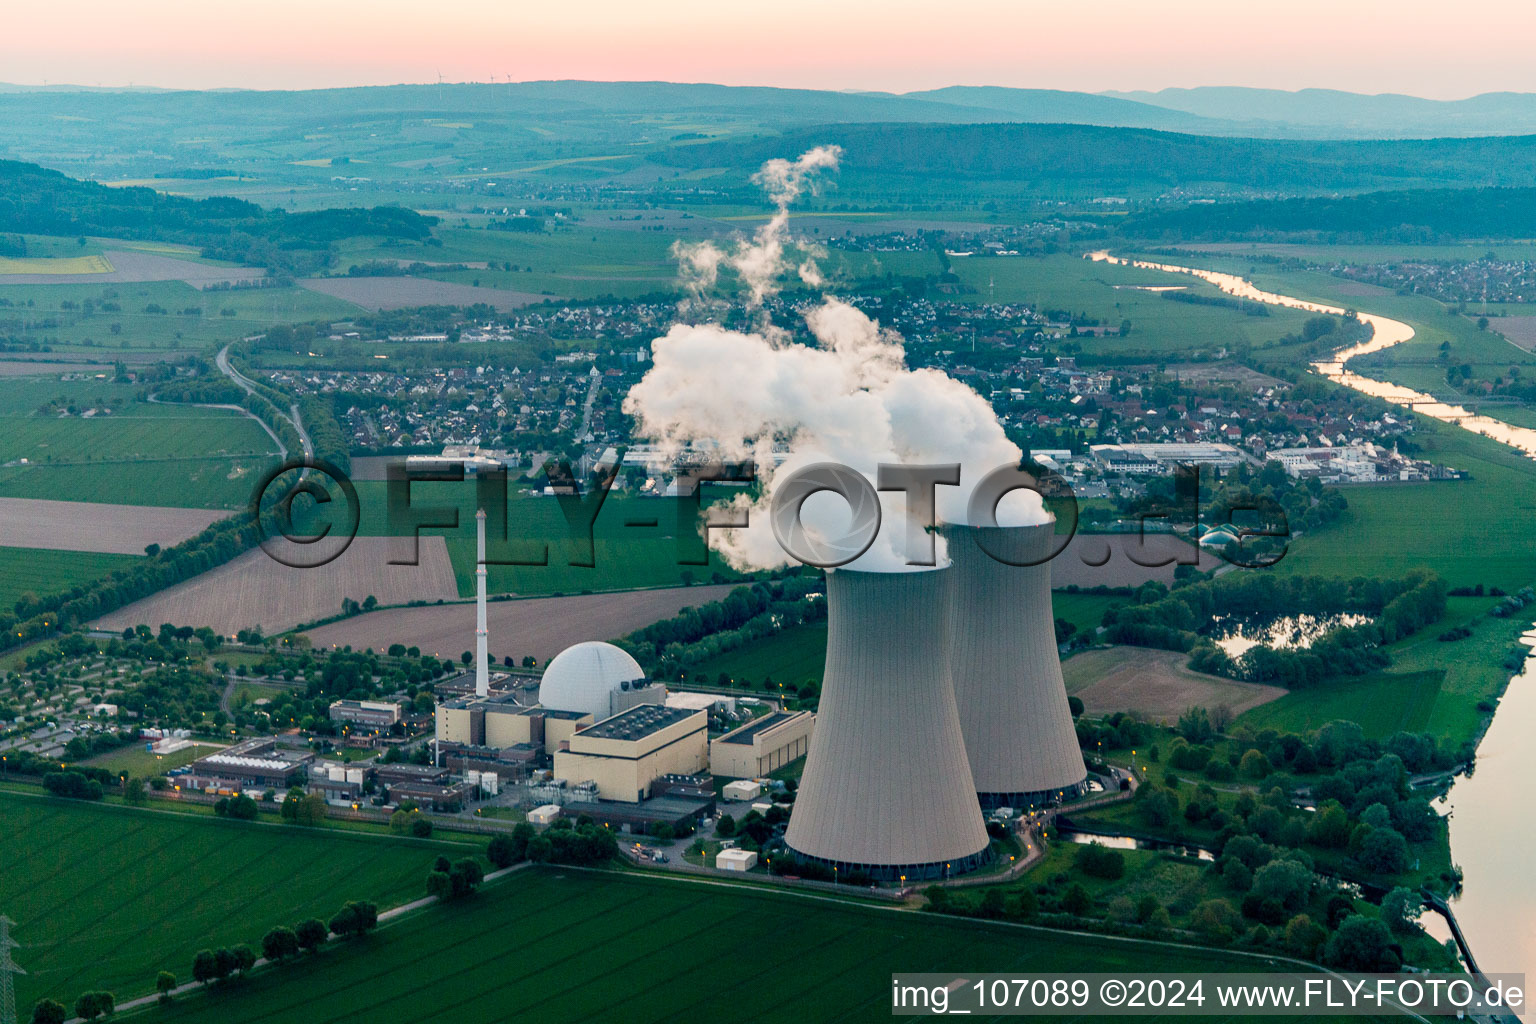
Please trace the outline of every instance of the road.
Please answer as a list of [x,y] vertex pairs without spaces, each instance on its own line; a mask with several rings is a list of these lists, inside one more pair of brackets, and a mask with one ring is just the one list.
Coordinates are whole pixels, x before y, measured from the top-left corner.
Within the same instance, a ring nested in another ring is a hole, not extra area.
[[[256,383],[231,365],[228,356],[230,346],[226,345],[217,352],[216,363],[218,370],[249,394],[256,394]],[[311,439],[303,425],[298,405],[294,403],[290,407],[288,419],[299,435],[305,459],[314,459],[314,449]],[[285,459],[288,450],[284,447],[283,452]],[[268,433],[273,433],[269,427]]]

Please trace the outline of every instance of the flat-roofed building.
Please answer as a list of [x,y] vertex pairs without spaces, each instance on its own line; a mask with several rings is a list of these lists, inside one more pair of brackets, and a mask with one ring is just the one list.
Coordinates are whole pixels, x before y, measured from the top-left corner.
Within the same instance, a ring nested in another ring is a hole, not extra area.
[[550,755],[561,748],[579,728],[593,723],[593,715],[521,704],[511,694],[481,698],[467,697],[440,703],[436,709],[436,737],[439,742],[500,749],[529,743]]
[[310,754],[278,754],[273,739],[246,741],[195,761],[191,764],[186,783],[191,788],[239,791],[272,789],[283,790],[306,779],[308,763],[314,759]]
[[634,708],[578,730],[570,738],[568,748],[554,752],[554,778],[573,784],[595,782],[600,799],[634,803],[650,798],[653,782],[663,775],[693,775],[702,772],[708,764],[708,714],[702,710],[681,709],[649,704]]
[[332,702],[329,707],[328,716],[330,720],[351,723],[370,729],[379,730],[386,730],[402,720],[402,713],[400,705],[394,703],[343,699]]
[[815,715],[806,711],[775,711],[713,740],[710,745],[711,772],[715,775],[738,779],[763,777],[806,754],[814,727]]

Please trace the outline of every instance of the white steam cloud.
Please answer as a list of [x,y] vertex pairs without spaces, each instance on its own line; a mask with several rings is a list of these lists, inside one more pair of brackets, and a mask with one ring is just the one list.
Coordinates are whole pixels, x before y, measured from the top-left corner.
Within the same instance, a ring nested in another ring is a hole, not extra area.
[[[873,483],[880,463],[961,464],[961,485],[935,488],[939,520],[964,524],[971,490],[982,477],[1001,466],[1018,464],[1023,453],[1006,436],[989,403],[967,386],[935,369],[908,369],[902,339],[847,303],[829,296],[805,316],[814,345],[792,342],[782,330],[735,331],[710,323],[676,325],[652,344],[653,366],[627,396],[623,409],[636,419],[637,433],[674,452],[695,441],[717,445],[723,460],[755,460],[762,486],[755,503],[742,494],[734,502],[750,514],[747,528],[712,532],[712,542],[731,564],[743,569],[773,568],[793,561],[773,534],[768,515],[776,480],[811,462],[833,461],[857,470]],[[822,146],[793,161],[770,160],[755,177],[779,207],[773,219],[731,256],[707,243],[678,250],[684,279],[692,286],[728,263],[742,276],[748,304],[757,305],[775,290],[778,276],[793,271],[815,287],[822,279],[813,262],[791,268],[782,255],[789,203],[810,186],[814,171],[835,166],[839,150]],[[918,569],[907,564],[905,497],[897,491],[881,493],[883,524],[874,546],[848,567],[879,572]],[[811,533],[838,536],[849,519],[844,503],[834,495],[817,495],[805,503],[802,519]],[[1012,526],[1050,521],[1037,495],[1019,491],[1007,498],[998,516]],[[775,469],[772,452],[787,444],[790,457]],[[940,540],[939,565],[946,561]]]
[[[755,232],[751,239],[737,239],[730,253],[710,241],[695,243],[676,242],[671,250],[679,262],[683,283],[697,301],[717,283],[721,266],[728,266],[735,270],[747,292],[746,300],[750,308],[757,308],[778,290],[777,279],[785,266],[784,246],[788,228],[790,204],[807,191],[816,192],[819,171],[836,169],[842,152],[838,146],[822,146],[811,149],[793,161],[774,159],[764,164],[751,180],[764,187],[776,208],[774,215]],[[797,268],[800,279],[812,287],[820,287],[825,283],[812,253]]]

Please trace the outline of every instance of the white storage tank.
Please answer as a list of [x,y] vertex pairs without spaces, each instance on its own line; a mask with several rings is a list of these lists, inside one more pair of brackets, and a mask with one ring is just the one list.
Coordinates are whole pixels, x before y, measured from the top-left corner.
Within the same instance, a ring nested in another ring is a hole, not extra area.
[[561,816],[561,806],[554,804],[546,804],[529,811],[527,817],[529,822],[536,825],[549,825]]
[[484,772],[481,776],[480,787],[486,794],[494,796],[499,792],[499,776],[494,772]]
[[348,768],[345,772],[345,780],[349,783],[361,785],[365,782],[366,774],[365,769],[357,768]]
[[327,776],[330,781],[337,782],[346,781],[346,770],[343,766],[337,765],[330,765],[327,769]]
[[469,785],[478,787],[481,783],[482,772],[476,770],[465,771],[465,780]]

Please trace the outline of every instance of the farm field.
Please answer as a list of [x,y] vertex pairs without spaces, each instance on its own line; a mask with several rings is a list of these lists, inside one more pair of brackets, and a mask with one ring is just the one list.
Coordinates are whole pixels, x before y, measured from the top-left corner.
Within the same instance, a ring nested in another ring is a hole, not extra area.
[[9,462],[25,458],[35,464],[93,462],[139,459],[198,458],[263,454],[275,451],[270,437],[255,422],[232,411],[205,409],[182,409],[179,415],[135,415],[136,410],[88,418],[33,415],[5,417],[0,442],[0,462]]
[[265,271],[258,268],[221,266],[206,262],[195,262],[162,253],[130,250],[107,250],[102,253],[82,256],[11,260],[0,258],[0,284],[129,283],[164,281],[179,281],[198,286],[220,283],[257,280],[265,276]]
[[[533,596],[685,585],[692,581],[738,578],[719,557],[711,554],[708,565],[685,564],[682,556],[695,557],[703,551],[696,542],[681,554],[676,539],[677,502],[613,494],[605,499],[593,527],[592,567],[569,564],[581,552],[568,540],[572,532],[557,500],[509,488],[508,546],[496,541],[492,522],[488,554],[488,587],[491,593]],[[458,527],[422,529],[422,536],[444,535],[462,597],[474,596],[476,557],[474,518],[478,503],[474,483],[423,483],[411,487],[411,510],[457,511]],[[360,479],[355,483],[361,506],[360,537],[390,535],[389,504],[385,482]],[[503,565],[512,559],[532,561],[547,556],[547,565]],[[629,521],[654,520],[655,526],[630,526]]]
[[134,555],[50,550],[28,547],[0,547],[0,608],[9,611],[24,594],[49,595],[100,578],[115,569],[128,567],[137,560]]
[[1282,572],[1344,576],[1368,575],[1399,576],[1419,565],[1437,571],[1452,587],[1485,584],[1513,592],[1536,581],[1536,548],[1530,543],[1525,524],[1536,499],[1536,463],[1496,442],[1436,421],[1418,418],[1414,439],[1423,449],[1421,457],[1471,472],[1473,479],[1462,481],[1355,486],[1342,489],[1350,507],[1330,528],[1297,539],[1275,569]]
[[461,306],[484,304],[504,313],[545,300],[545,296],[496,288],[475,286],[412,276],[384,276],[380,277],[340,277],[307,279],[300,282],[302,287],[372,311],[389,310],[428,305],[452,305]]
[[[205,291],[182,280],[102,281],[93,277],[91,283],[63,283],[53,280],[19,283],[0,282],[0,297],[15,306],[29,306],[29,314],[47,315],[56,323],[47,330],[53,355],[80,354],[108,361],[128,355],[159,354],[178,359],[190,351],[205,350],[261,331],[273,324],[329,318],[340,319],[357,312],[357,306],[295,286],[217,291]],[[166,262],[182,263],[182,277],[213,271],[220,279],[231,277],[231,270],[157,256]],[[93,313],[83,311],[86,300],[96,307]]]
[[1213,287],[1186,277],[1174,280],[1159,272],[1093,262],[1074,255],[996,259],[953,258],[952,271],[969,287],[976,302],[994,294],[998,302],[1036,302],[1045,308],[1085,314],[1116,331],[1126,319],[1132,323],[1128,337],[1086,337],[1078,339],[1085,353],[1150,351],[1186,354],[1201,349],[1216,350],[1241,340],[1257,346],[1299,329],[1307,314],[1285,309],[1271,309],[1269,316],[1250,316],[1236,309],[1179,302],[1162,298],[1159,293],[1139,289],[1148,286],[1181,286],[1190,293],[1213,296],[1221,295]]
[[106,256],[97,254],[66,257],[0,257],[0,281],[16,275],[45,277],[57,275],[102,275],[111,273],[115,268]]
[[0,496],[32,499],[39,498],[73,502],[101,502],[119,505],[164,507],[171,502],[182,508],[228,510],[248,507],[254,485],[276,461],[270,456],[232,459],[216,458],[132,461],[59,465],[0,467]]
[[255,625],[270,634],[341,612],[346,597],[361,602],[371,595],[385,605],[417,600],[453,599],[457,594],[446,550],[440,538],[422,538],[419,566],[390,565],[387,539],[359,537],[339,558],[317,569],[292,568],[273,560],[263,549],[253,549],[212,570],[104,616],[95,624],[114,631],[141,624],[172,623],[189,626],[208,626],[225,636]]
[[193,954],[201,948],[245,942],[257,947],[266,929],[310,916],[327,917],[348,899],[371,899],[384,908],[421,895],[427,870],[438,853],[461,857],[466,848],[459,844],[398,840],[351,832],[235,822],[0,792],[0,906],[16,922],[11,933],[21,945],[13,954],[28,973],[15,980],[20,1007],[47,996],[71,1005],[82,991],[99,988],[114,991],[120,1000],[153,991],[154,973],[163,968],[188,978]]
[[195,509],[120,505],[0,497],[0,547],[86,551],[132,555],[143,554],[147,545],[156,544],[166,549],[192,536],[224,516],[220,513]]
[[[768,678],[788,686],[798,686],[808,679],[820,682],[823,674],[827,637],[827,625],[822,622],[801,625],[781,631],[755,644],[718,655],[694,667],[691,671],[713,682],[721,673],[734,680],[760,684]],[[1100,624],[1104,610],[1112,604],[1125,602],[1126,598],[1056,591],[1052,594],[1053,615],[1075,623],[1080,631],[1090,632]]]
[[692,672],[713,683],[722,674],[739,684],[759,685],[769,679],[788,687],[798,687],[807,680],[821,681],[823,675],[828,631],[825,622],[804,624],[783,630],[754,644],[718,655],[693,667]]
[[[734,587],[723,585],[539,598],[489,603],[487,614],[493,656],[497,659],[510,655],[517,661],[531,654],[542,665],[569,645],[586,640],[611,640],[691,606],[695,607],[725,597]],[[475,613],[471,602],[387,609],[350,618],[307,631],[317,647],[349,644],[355,649],[385,650],[395,642],[443,657],[457,657],[463,650],[473,650]]]
[[1262,960],[1147,943],[1083,937],[753,891],[744,888],[595,872],[537,869],[519,871],[458,905],[428,909],[388,925],[362,947],[337,948],[217,992],[183,998],[144,1017],[160,1023],[218,1020],[225,1024],[329,1024],[366,1020],[489,1024],[514,1018],[547,1021],[623,1020],[626,1024],[719,1018],[719,978],[740,960],[740,950],[710,936],[751,933],[794,937],[753,951],[753,964],[775,980],[735,994],[733,1016],[764,1022],[804,1022],[809,1005],[819,1020],[889,1021],[891,965],[934,971],[1083,971],[1263,970]]
[[1236,714],[1286,696],[1287,691],[1279,687],[1242,682],[1191,671],[1186,667],[1187,653],[1119,646],[1078,652],[1062,664],[1067,693],[1083,700],[1087,713],[1098,717],[1118,711],[1138,711],[1152,721],[1172,723],[1191,706],[1228,707]]
[[[1529,624],[1529,618],[1496,619],[1486,614],[1495,601],[1490,598],[1451,598],[1443,620],[1386,648],[1393,660],[1390,670],[1357,679],[1343,679],[1318,688],[1294,692],[1242,716],[1242,722],[1255,729],[1269,727],[1304,733],[1336,718],[1359,721],[1368,736],[1384,738],[1397,731],[1428,731],[1457,743],[1473,738],[1483,717],[1476,704],[1500,694],[1511,673],[1502,667],[1503,658]],[[1472,629],[1474,635],[1454,642],[1441,642],[1438,636],[1460,625]]]

